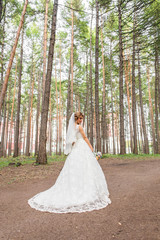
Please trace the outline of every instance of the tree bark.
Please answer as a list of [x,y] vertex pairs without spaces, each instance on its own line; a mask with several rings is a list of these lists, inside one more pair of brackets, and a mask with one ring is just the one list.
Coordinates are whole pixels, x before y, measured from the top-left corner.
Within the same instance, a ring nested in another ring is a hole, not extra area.
[[158,54],[157,63],[157,69],[158,83],[158,104],[159,114],[159,118],[160,116],[160,71],[159,60],[159,56]]
[[122,155],[126,153],[125,145],[124,128],[124,113],[123,96],[123,52],[122,35],[122,14],[121,10],[122,0],[118,0],[118,9],[119,27],[119,88],[120,110],[120,154]]
[[[0,153],[0,157],[4,156],[4,148],[5,144],[4,140],[5,138],[5,134],[6,120],[6,102],[5,100],[4,109],[3,124],[2,133],[1,137],[1,141],[0,142],[1,142]],[[6,96],[7,98],[7,95]]]
[[132,64],[132,114],[133,126],[133,130],[134,136],[133,134],[134,144],[133,153],[136,154],[138,154],[137,141],[137,128],[136,124],[137,126],[136,109],[136,101],[135,84],[135,44],[136,38],[135,29],[136,31],[135,26],[135,14],[134,12],[133,27],[133,47]]
[[102,152],[105,153],[105,149],[106,137],[106,88],[105,90],[106,86],[105,71],[105,63],[104,56],[103,41],[103,33],[102,18],[101,20],[101,42],[102,54],[102,58],[103,74],[103,86],[102,101],[102,135],[103,145]]
[[56,93],[56,155],[58,155],[59,149],[58,150],[59,144],[59,126],[58,121],[59,117],[58,110],[59,107],[57,106],[59,106],[58,101],[58,94],[57,83],[57,79],[56,66],[56,62],[55,65],[55,79]]
[[52,111],[51,96],[51,90],[50,92],[49,107],[49,154],[51,157],[52,153]]
[[90,87],[89,91],[90,95],[90,114],[89,112],[90,118],[89,116],[90,122],[90,127],[89,125],[90,132],[89,137],[91,145],[93,146],[93,119],[94,121],[93,116],[93,97],[92,84],[93,86],[92,81],[92,28],[93,12],[93,8],[92,10],[91,20],[90,27],[90,48],[89,52],[90,58],[90,65],[89,80]]
[[43,81],[42,86],[43,92],[42,97],[43,99],[45,87],[46,71],[46,60],[47,44],[47,30],[48,14],[48,8],[49,0],[44,1],[46,2],[45,9],[45,13],[44,28],[44,35],[43,50],[43,78],[42,83]]
[[72,0],[71,1],[71,10],[72,24],[71,40],[71,113],[73,113],[73,63],[74,65],[73,60],[73,51],[74,37],[74,15],[72,7]]
[[14,153],[13,157],[17,157],[18,155],[18,148],[19,132],[19,127],[20,117],[20,113],[21,97],[21,83],[22,73],[22,69],[23,53],[23,41],[24,29],[22,29],[21,47],[21,57],[20,61],[19,74],[18,89],[18,99],[17,106],[16,121],[15,133],[14,146]]
[[35,140],[35,156],[39,155],[38,154],[38,150],[39,136],[39,123],[40,109],[41,99],[40,101],[41,97],[40,84],[40,74],[37,74],[38,78],[38,92],[37,107],[36,122],[36,132],[35,137],[36,135]]
[[126,65],[126,61],[124,56],[123,55],[124,59],[124,63],[125,77],[126,88],[127,94],[127,100],[128,106],[129,118],[130,134],[130,138],[131,152],[133,152],[133,136],[132,121],[131,114],[130,103],[130,99],[129,84],[129,62],[130,60],[128,56],[128,68]]
[[1,24],[2,16],[3,4],[3,0],[0,0],[0,22]]
[[59,97],[59,155],[61,155],[62,149],[62,110],[63,112],[62,107],[62,101],[61,86],[61,41],[60,44],[59,55],[59,59],[60,63],[59,61],[60,67],[60,82]]
[[115,147],[115,138],[114,123],[114,119],[113,104],[113,93],[112,78],[112,42],[111,40],[110,47],[110,74],[111,88],[111,101],[112,115],[112,128],[113,142],[113,154],[116,154]]
[[158,72],[158,52],[156,47],[155,52],[155,124],[156,128],[155,129],[156,133],[155,131],[156,143],[155,141],[156,147],[156,152],[157,154],[160,153],[160,143],[159,128],[158,109],[158,84],[159,80],[158,77],[159,79]]
[[30,137],[31,123],[30,118],[31,120],[31,100],[32,96],[31,98],[32,93],[33,79],[32,80],[33,76],[33,54],[32,57],[32,66],[30,80],[30,91],[28,105],[28,114],[27,125],[27,129],[26,144],[26,150],[25,155],[28,156],[30,155]]
[[71,55],[70,58],[70,62],[69,69],[68,82],[67,97],[67,109],[66,124],[66,132],[68,127],[68,126],[71,113],[71,82],[70,78],[71,70]]
[[149,104],[150,114],[151,122],[152,134],[153,146],[153,150],[154,154],[156,154],[156,150],[155,135],[155,127],[153,117],[153,110],[152,101],[150,89],[150,80],[149,65],[147,68],[147,72],[148,86],[149,100]]
[[139,45],[137,46],[138,48],[138,72],[139,88],[139,99],[140,103],[141,115],[142,126],[144,139],[144,152],[145,154],[149,154],[149,149],[148,138],[147,134],[145,121],[144,114],[143,105],[142,94],[141,79],[141,73],[140,62]]
[[7,103],[7,116],[6,121],[5,136],[5,146],[3,151],[3,155],[5,158],[7,154],[8,144],[8,132],[9,118],[9,106],[11,91],[11,85],[10,83],[8,96]]
[[100,130],[99,112],[99,5],[98,0],[96,0],[96,33],[95,50],[95,103],[96,121],[96,147],[97,151],[101,151],[101,147]]
[[[89,85],[88,70],[88,52],[86,52],[86,87],[87,85],[86,94],[86,102],[85,107],[87,114],[87,136],[89,136],[89,130],[90,132],[89,125],[89,116],[90,118],[89,113],[89,93],[88,95],[89,91]],[[84,118],[83,122],[83,124],[85,120]]]
[[0,89],[2,89],[3,81],[4,67],[4,50],[5,36],[5,26],[6,22],[5,18],[6,20],[5,11],[4,13],[4,18],[2,30],[2,44],[1,42],[2,46],[1,51],[1,57],[0,55],[1,61],[0,60],[1,66],[1,78]]
[[8,156],[12,155],[11,154],[12,148],[11,150],[12,146],[12,134],[13,120],[14,105],[14,104],[16,92],[16,87],[17,73],[18,58],[17,56],[16,58],[16,62],[15,77],[14,87],[13,98],[12,104],[11,115],[10,125],[9,138],[9,145],[8,152]]
[[6,74],[3,85],[0,96],[0,114],[1,112],[1,111],[3,103],[4,98],[6,93],[8,82],[9,77],[12,65],[13,60],[15,55],[16,48],[18,43],[19,38],[21,29],[24,21],[24,18],[28,2],[28,0],[25,0],[25,4],[23,10],[20,22],[17,33],[14,45],[12,49],[12,50],[8,66]]
[[47,74],[45,84],[45,92],[42,105],[41,124],[40,134],[39,151],[37,161],[37,163],[41,164],[45,164],[47,163],[46,144],[47,136],[46,138],[47,124],[48,116],[49,100],[50,92],[51,78],[53,62],[54,49],[55,41],[56,24],[57,16],[58,4],[58,0],[54,0],[54,5],[52,19],[51,35],[50,42],[48,59]]

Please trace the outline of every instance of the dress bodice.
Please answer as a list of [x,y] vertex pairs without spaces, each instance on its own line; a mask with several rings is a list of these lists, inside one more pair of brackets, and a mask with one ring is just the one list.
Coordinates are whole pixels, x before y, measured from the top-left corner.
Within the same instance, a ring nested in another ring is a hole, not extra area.
[[76,131],[77,129],[76,133],[76,136],[77,140],[83,138],[79,130],[79,125],[76,125]]

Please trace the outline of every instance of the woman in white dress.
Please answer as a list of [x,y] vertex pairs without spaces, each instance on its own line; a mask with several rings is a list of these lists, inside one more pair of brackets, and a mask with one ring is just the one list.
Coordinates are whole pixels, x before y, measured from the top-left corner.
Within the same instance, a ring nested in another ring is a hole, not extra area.
[[83,128],[81,125],[83,119],[83,115],[80,111],[72,114],[67,131],[66,141],[66,145],[65,154],[69,154],[61,171],[54,185],[47,190],[39,193],[30,199],[28,201],[29,205],[37,210],[58,213],[78,212],[82,212],[96,210],[106,207],[111,201],[109,197],[109,193],[106,180],[102,170],[93,152],[93,148],[90,143],[84,132]]

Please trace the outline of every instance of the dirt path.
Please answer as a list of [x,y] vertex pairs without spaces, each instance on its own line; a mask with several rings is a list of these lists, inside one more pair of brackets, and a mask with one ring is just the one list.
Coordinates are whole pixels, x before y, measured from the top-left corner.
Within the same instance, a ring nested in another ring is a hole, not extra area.
[[77,213],[59,214],[36,211],[27,204],[27,200],[38,192],[45,190],[52,186],[56,179],[60,171],[63,166],[64,162],[56,162],[48,166],[37,166],[29,165],[21,166],[17,168],[13,167],[8,167],[1,170],[0,175],[0,239],[9,240],[99,240],[160,240],[160,161],[156,159],[148,159],[144,161],[113,159],[101,159],[100,164],[106,177],[110,193],[112,204],[101,210],[83,213]]

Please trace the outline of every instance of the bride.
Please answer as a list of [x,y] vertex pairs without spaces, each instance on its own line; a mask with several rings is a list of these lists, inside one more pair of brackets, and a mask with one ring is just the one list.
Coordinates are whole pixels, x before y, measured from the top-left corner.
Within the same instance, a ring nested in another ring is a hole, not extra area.
[[73,113],[70,119],[67,131],[66,142],[66,148],[64,153],[69,154],[65,162],[64,166],[59,175],[54,185],[47,190],[39,193],[30,199],[28,201],[29,205],[37,210],[57,213],[80,212],[90,211],[99,209],[104,208],[111,203],[110,199],[106,180],[102,170],[96,158],[93,153],[93,148],[90,143],[84,132],[83,128],[81,125],[83,119],[83,115],[80,111],[75,113]]

